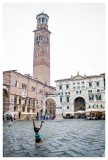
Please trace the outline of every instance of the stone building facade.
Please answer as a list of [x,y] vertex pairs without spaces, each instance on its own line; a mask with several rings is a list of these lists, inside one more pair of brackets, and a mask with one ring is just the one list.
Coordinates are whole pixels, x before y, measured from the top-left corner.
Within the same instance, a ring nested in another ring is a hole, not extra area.
[[82,76],[78,74],[76,76],[72,76],[71,78],[66,79],[56,80],[56,94],[60,95],[60,100],[62,107],[62,112],[64,117],[69,116],[74,116],[74,112],[81,110],[87,111],[86,110],[89,108],[101,108],[105,109],[105,74],[96,75],[90,76],[85,76],[87,75]]
[[54,114],[56,109],[56,104],[53,99],[50,98],[46,100],[44,105],[45,107],[44,113],[43,112],[43,105],[44,97],[48,95],[53,95],[57,92],[56,91],[55,87],[50,86],[50,36],[51,32],[48,29],[48,21],[49,17],[46,13],[41,13],[36,16],[37,22],[37,26],[36,30],[32,31],[34,32],[34,42],[33,71],[33,78],[29,75],[23,75],[19,73],[15,70],[7,71],[3,72],[3,114],[5,115],[10,112],[18,118],[24,119],[28,117],[26,116],[35,117],[43,114]]
[[[39,81],[34,79],[29,75],[23,75],[19,73],[18,73],[14,70],[10,71],[3,72],[3,113],[4,115],[8,113],[8,111],[12,113],[18,118],[24,119],[28,117],[26,116],[34,117],[38,116],[41,114],[43,114],[43,106],[44,96],[52,94],[51,95],[55,94],[55,87],[52,87],[45,84]],[[52,108],[52,106],[54,106],[52,98],[51,100],[50,98],[46,105],[47,113],[48,114],[52,113],[51,114],[55,113],[55,107]]]

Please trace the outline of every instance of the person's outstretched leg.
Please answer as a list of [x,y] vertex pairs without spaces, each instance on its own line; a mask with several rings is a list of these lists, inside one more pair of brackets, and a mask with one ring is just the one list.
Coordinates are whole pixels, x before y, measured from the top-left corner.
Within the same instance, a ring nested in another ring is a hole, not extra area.
[[33,117],[33,125],[35,129],[35,124],[34,119]]

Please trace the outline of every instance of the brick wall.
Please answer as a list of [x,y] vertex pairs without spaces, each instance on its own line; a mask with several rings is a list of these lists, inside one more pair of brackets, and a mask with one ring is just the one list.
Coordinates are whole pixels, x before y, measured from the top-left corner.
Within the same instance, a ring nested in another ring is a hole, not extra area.
[[[46,29],[42,29],[40,30],[35,32],[34,41],[34,50],[33,65],[33,77],[38,79],[40,81],[47,84],[48,85],[50,85],[50,33],[45,30]],[[39,41],[37,39],[38,35],[39,37],[41,34],[42,39]],[[48,38],[48,44],[45,40],[46,35]],[[39,42],[39,46],[37,43]]]

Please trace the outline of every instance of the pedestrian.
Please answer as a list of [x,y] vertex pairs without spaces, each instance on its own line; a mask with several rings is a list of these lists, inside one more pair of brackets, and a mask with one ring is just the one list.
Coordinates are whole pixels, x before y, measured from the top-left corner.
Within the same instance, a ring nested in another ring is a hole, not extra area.
[[11,114],[10,119],[9,125],[12,126],[12,124],[13,118]]
[[49,119],[49,113],[48,115],[48,121]]
[[16,116],[14,114],[14,122],[16,120]]
[[42,144],[42,140],[39,134],[39,130],[41,129],[43,121],[41,121],[40,129],[39,127],[38,129],[35,125],[34,118],[33,119],[33,123],[35,135],[35,146],[37,147],[36,143],[40,143],[41,142]]

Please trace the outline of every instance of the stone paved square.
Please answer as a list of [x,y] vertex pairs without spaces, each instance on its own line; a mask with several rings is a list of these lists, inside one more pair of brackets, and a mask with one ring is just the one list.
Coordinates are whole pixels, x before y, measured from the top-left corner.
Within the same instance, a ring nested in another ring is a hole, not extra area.
[[[103,157],[103,156],[105,149],[105,120],[96,120],[74,119],[67,119],[62,122],[56,122],[52,120],[48,120],[44,121],[43,125],[39,133],[42,138],[43,142],[43,143],[38,145],[38,149],[36,149],[35,144],[35,134],[34,132],[32,120],[28,121],[14,121],[12,126],[9,126],[9,122],[4,122],[3,125],[3,157]],[[41,122],[42,121],[34,121],[38,128],[39,127]]]

